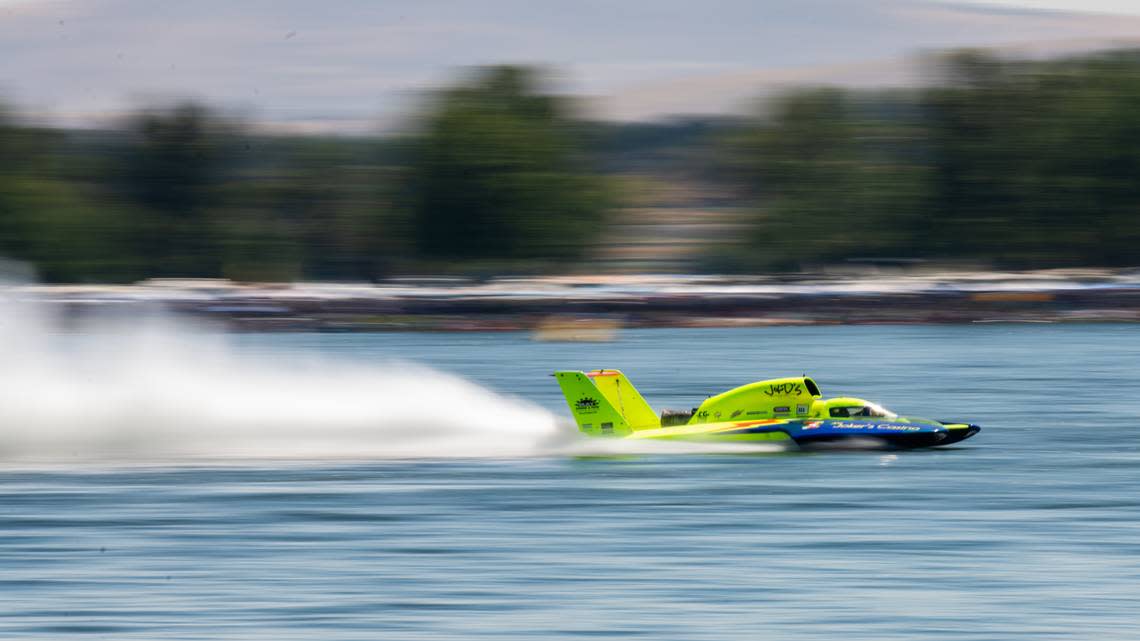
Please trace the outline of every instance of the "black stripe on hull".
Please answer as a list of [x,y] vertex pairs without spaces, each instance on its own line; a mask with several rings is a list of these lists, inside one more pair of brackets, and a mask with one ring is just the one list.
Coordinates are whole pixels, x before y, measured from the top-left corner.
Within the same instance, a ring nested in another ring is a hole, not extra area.
[[873,445],[880,442],[884,447],[895,449],[907,449],[943,446],[957,443],[971,437],[980,431],[979,427],[971,425],[968,429],[934,432],[839,434],[801,435],[793,438],[798,445],[810,449],[814,447],[827,447],[841,445],[846,442]]

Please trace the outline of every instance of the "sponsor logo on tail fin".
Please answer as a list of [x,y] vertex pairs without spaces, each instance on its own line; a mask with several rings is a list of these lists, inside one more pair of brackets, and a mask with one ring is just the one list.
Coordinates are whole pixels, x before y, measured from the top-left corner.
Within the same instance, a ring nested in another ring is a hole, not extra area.
[[574,403],[575,409],[580,412],[585,413],[597,411],[599,403],[595,398],[587,397],[583,397]]

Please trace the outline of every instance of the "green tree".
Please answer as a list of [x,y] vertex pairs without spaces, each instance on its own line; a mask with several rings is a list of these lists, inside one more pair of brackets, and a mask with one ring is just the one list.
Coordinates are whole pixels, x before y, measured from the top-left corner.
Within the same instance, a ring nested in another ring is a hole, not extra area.
[[1076,265],[1127,265],[1140,263],[1140,233],[1136,227],[1140,189],[1134,178],[1140,170],[1140,57],[1134,52],[1113,52],[1043,62],[1003,61],[979,52],[961,52],[944,58],[946,84],[926,90],[923,101],[935,175],[929,237],[922,243],[934,254],[964,253],[1016,268]]
[[1140,264],[1140,110],[1140,51],[1111,52],[1049,61],[1004,60],[984,52],[966,51],[946,55],[937,62],[942,81],[919,91],[887,94],[829,89],[796,91],[775,102],[768,117],[743,131],[735,140],[733,166],[756,210],[753,243],[740,262],[743,266],[797,268],[806,263],[832,263],[855,258],[910,257],[979,262],[1018,268],[1088,265],[1126,266]]
[[36,166],[41,162],[41,148],[34,139],[31,131],[18,125],[4,106],[0,104],[0,256],[23,260],[33,260],[32,233],[35,223],[25,192],[24,185],[30,175],[34,175]]
[[183,103],[167,109],[147,110],[132,117],[128,124],[128,143],[123,151],[121,175],[127,200],[145,213],[136,237],[136,252],[144,258],[145,270],[150,276],[191,277],[217,276],[221,274],[216,221],[211,219],[212,209],[218,206],[221,190],[240,148],[240,132],[202,106],[195,103]]
[[247,168],[244,173],[228,183],[217,224],[224,276],[240,280],[376,280],[386,275],[395,259],[405,253],[399,245],[401,226],[385,193],[392,182],[390,169],[369,156],[358,157],[357,143],[338,139],[290,138],[267,141],[272,165]]
[[606,208],[607,197],[603,179],[593,173],[578,141],[578,127],[569,115],[565,100],[539,91],[535,71],[523,68],[498,67],[480,70],[471,81],[441,93],[418,138],[413,142],[408,184],[415,242],[423,257],[438,259],[564,259],[578,256],[596,239]]
[[[808,264],[835,262],[843,259],[910,256],[909,235],[924,199],[924,168],[912,159],[916,129],[909,117],[898,115],[901,99],[893,96],[859,96],[841,90],[824,88],[793,91],[775,101],[765,119],[745,129],[729,143],[733,158],[726,164],[739,180],[756,213],[750,242],[737,259],[737,268],[796,269]],[[890,118],[881,117],[880,112],[892,113]]]
[[131,277],[133,264],[122,237],[122,214],[112,208],[102,207],[86,185],[69,179],[68,156],[61,152],[67,141],[67,133],[23,126],[0,108],[0,256],[25,261],[33,265],[41,279],[52,282],[79,282],[117,280]]

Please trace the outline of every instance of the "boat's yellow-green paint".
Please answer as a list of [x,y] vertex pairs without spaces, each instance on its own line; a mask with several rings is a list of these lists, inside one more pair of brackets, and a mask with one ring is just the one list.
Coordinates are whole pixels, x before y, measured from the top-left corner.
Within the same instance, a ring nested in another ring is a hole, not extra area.
[[[761,424],[774,425],[785,421],[738,421],[718,423],[690,424],[635,431],[627,437],[633,439],[666,439],[701,440],[705,436],[711,437],[718,441],[786,441],[791,439],[787,433],[780,431],[754,433],[742,432],[747,429]],[[736,435],[732,432],[741,432]]]
[[623,374],[617,370],[597,370],[587,374],[587,377],[617,411],[633,431],[655,428],[660,425],[660,420],[655,412]]
[[[764,424],[778,423],[790,418],[808,418],[820,396],[819,389],[813,380],[805,376],[766,380],[739,387],[706,399],[696,410],[685,425],[662,427],[660,418],[621,371],[614,369],[601,369],[588,372],[560,371],[554,373],[581,432],[594,435],[628,436],[634,438],[678,438],[693,439],[705,435],[717,435],[719,440],[732,436],[731,432]],[[739,434],[740,440],[786,440],[787,435],[781,432]]]
[[581,432],[589,435],[622,437],[634,439],[667,439],[709,441],[793,441],[799,445],[831,442],[838,439],[877,438],[897,447],[924,447],[957,442],[974,435],[981,428],[967,423],[945,423],[928,419],[901,417],[867,400],[851,397],[823,398],[815,381],[806,376],[771,379],[741,386],[708,398],[690,412],[668,412],[660,418],[620,370],[602,369],[588,372],[560,371],[554,373]]

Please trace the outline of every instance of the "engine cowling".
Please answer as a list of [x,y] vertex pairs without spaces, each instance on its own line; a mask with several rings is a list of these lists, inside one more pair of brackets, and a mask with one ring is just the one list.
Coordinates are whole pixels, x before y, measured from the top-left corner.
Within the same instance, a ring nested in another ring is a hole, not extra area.
[[761,381],[738,387],[707,399],[698,407],[689,424],[710,423],[737,420],[752,420],[778,418],[805,418],[809,416],[814,402],[822,396],[817,384],[809,377],[802,376]]

